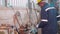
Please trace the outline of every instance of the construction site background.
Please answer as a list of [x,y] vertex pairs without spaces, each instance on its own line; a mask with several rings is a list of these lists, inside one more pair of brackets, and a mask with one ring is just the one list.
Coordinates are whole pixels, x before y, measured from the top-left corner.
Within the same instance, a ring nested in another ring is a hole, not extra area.
[[[38,22],[40,15],[39,15],[39,12],[42,9],[38,7],[38,5],[36,4],[36,0],[0,0],[0,30],[2,34],[2,32],[5,32],[5,34],[16,34],[15,30],[17,28],[18,30],[26,30],[24,28],[20,29],[21,27],[20,26],[23,25],[25,27],[27,23],[29,25],[29,28],[31,28],[32,29],[32,27],[30,27],[30,26],[33,26],[33,27],[37,25],[37,22]],[[60,0],[57,1],[57,5],[59,5],[59,8],[58,9],[60,9],[60,4],[59,4],[60,2],[58,2],[58,1],[60,1]],[[45,0],[45,2],[49,3],[50,4],[50,0]],[[30,34],[30,29],[27,34]],[[60,10],[59,11],[58,13],[60,14]],[[12,33],[11,33],[12,30]],[[38,32],[41,33],[41,32]],[[13,27],[12,27],[13,26]],[[15,33],[14,33],[15,32]],[[4,33],[3,34],[4,34]]]

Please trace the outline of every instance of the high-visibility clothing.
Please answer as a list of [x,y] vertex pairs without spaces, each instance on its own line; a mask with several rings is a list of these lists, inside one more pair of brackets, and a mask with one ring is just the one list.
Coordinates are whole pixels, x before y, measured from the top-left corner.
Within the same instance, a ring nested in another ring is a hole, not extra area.
[[57,9],[56,11],[55,7],[50,7],[47,3],[42,7],[41,11],[41,15],[40,13],[41,17],[41,23],[39,24],[39,28],[42,28],[42,34],[57,34],[58,29],[57,20],[57,16],[56,18],[57,14]]

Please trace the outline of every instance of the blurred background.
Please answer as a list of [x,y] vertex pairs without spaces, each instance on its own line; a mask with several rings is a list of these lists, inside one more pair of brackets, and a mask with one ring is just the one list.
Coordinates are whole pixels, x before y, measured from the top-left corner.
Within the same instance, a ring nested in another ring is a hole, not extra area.
[[[18,34],[18,32],[23,31],[20,33],[24,34],[22,33],[29,34],[35,34],[36,31],[37,33],[37,28],[35,27],[38,23],[39,17],[40,17],[39,13],[41,9],[36,3],[37,3],[36,0],[0,0],[0,34]],[[59,16],[60,14],[60,0],[44,0],[45,2],[49,3],[50,6],[53,6],[57,8]],[[57,22],[58,24],[58,28],[59,26],[58,31],[59,29],[58,34],[60,34],[60,15]],[[27,27],[29,29],[30,30],[26,31]],[[38,10],[38,11],[37,12],[37,10]],[[26,28],[25,29],[25,27],[26,27]],[[34,30],[35,30],[35,31],[34,32]]]

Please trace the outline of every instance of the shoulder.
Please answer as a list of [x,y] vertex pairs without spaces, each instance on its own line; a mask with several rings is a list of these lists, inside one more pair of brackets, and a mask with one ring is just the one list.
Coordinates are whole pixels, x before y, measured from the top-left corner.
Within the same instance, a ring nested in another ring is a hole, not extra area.
[[50,7],[48,3],[45,3],[43,7],[41,8],[45,10],[46,8]]
[[44,10],[47,11],[53,9],[57,9],[54,7],[49,7]]

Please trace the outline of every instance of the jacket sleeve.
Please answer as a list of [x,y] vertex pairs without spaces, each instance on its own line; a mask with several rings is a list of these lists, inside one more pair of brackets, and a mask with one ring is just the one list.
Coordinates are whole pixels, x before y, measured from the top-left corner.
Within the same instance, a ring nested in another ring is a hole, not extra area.
[[42,28],[48,24],[48,20],[49,16],[47,15],[49,15],[48,10],[55,9],[57,8],[54,7],[49,7],[44,10],[44,7],[41,11],[41,22],[38,27],[38,28]]
[[41,21],[38,27],[39,28],[43,28],[46,24],[47,26],[48,20],[48,15],[46,11],[42,10],[41,11],[41,15],[40,13],[41,17]]
[[47,26],[47,22],[43,21],[41,21],[41,22],[38,27],[39,28],[43,28],[46,24]]
[[56,15],[57,13],[56,18],[57,16],[57,21],[59,21],[60,19],[60,15],[59,15],[57,10],[55,11],[57,11]]

